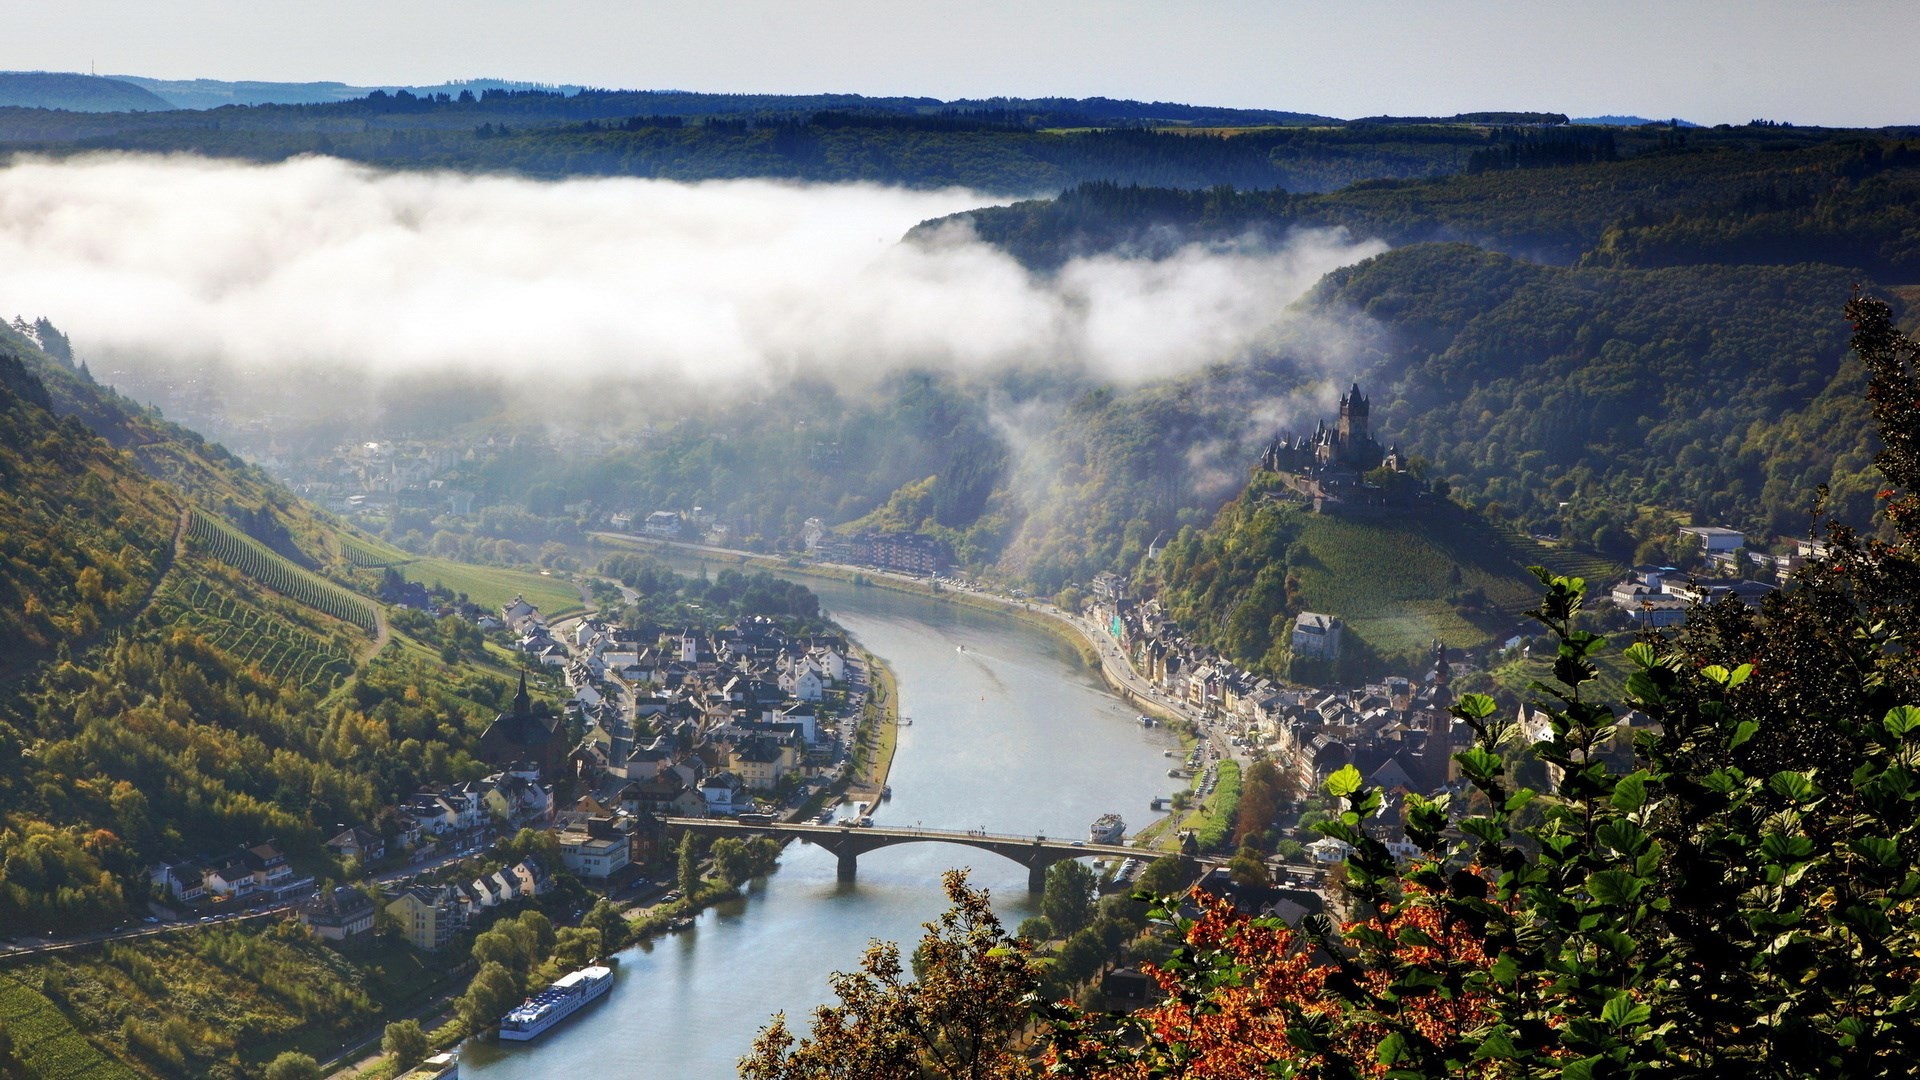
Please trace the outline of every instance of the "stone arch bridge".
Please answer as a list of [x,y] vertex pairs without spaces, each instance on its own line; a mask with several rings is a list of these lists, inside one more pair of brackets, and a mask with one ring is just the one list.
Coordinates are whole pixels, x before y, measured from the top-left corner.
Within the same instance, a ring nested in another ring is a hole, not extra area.
[[820,846],[836,855],[840,880],[854,880],[859,855],[880,848],[909,843],[948,843],[985,850],[1017,862],[1029,869],[1029,889],[1042,892],[1046,870],[1056,862],[1083,857],[1156,858],[1168,852],[1120,845],[1079,842],[1037,835],[1016,835],[910,827],[861,827],[852,825],[797,823],[745,824],[728,819],[670,817],[663,820],[667,828],[704,834],[711,837],[762,835],[782,840],[798,840]]

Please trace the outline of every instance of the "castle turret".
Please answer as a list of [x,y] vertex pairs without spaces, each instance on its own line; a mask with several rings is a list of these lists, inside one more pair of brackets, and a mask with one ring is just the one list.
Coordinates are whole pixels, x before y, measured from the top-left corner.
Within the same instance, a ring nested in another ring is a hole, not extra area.
[[1339,413],[1338,428],[1342,441],[1350,445],[1362,444],[1368,437],[1369,402],[1362,394],[1357,382],[1352,385],[1348,394],[1342,396],[1339,403]]

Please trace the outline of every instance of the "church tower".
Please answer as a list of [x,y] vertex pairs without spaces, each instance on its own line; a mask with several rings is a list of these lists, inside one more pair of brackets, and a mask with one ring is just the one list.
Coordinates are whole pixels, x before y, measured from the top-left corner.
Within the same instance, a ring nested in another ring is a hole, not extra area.
[[1450,686],[1450,666],[1444,644],[1436,640],[1433,649],[1435,658],[1428,704],[1428,730],[1423,756],[1427,774],[1423,779],[1429,793],[1445,785],[1452,777],[1452,719],[1448,709],[1455,699]]
[[1357,382],[1352,385],[1350,392],[1339,399],[1338,431],[1342,442],[1351,447],[1365,443],[1368,438],[1369,401],[1362,395]]
[[531,703],[527,687],[526,673],[524,668],[520,674],[519,687],[513,703],[513,717],[527,717],[532,715]]

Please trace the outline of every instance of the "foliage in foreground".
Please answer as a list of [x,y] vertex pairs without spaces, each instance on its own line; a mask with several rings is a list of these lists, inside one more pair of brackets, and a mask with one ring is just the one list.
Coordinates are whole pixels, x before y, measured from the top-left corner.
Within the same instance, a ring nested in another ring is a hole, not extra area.
[[838,973],[831,978],[840,1003],[816,1009],[810,1036],[796,1041],[780,1015],[758,1037],[752,1052],[740,1062],[741,1075],[752,1080],[778,1080],[789,1077],[906,1078],[925,1074],[976,1080],[1028,1074],[1027,1060],[1013,1044],[1026,1025],[1030,999],[1039,986],[1038,969],[1026,951],[1007,939],[983,892],[967,887],[963,872],[948,871],[943,882],[953,906],[933,923],[914,956],[918,978],[908,978],[897,944],[874,942],[857,973]]
[[[1833,526],[1831,555],[1757,612],[1732,603],[1698,611],[1678,638],[1634,644],[1625,702],[1654,721],[1637,738],[1632,772],[1610,771],[1601,750],[1618,723],[1615,704],[1590,697],[1601,637],[1573,628],[1586,583],[1540,572],[1547,594],[1534,615],[1558,642],[1553,686],[1540,686],[1552,731],[1533,751],[1558,772],[1552,791],[1535,791],[1509,777],[1499,750],[1518,734],[1483,695],[1464,695],[1453,714],[1476,731],[1476,745],[1457,756],[1468,794],[1407,801],[1406,832],[1425,854],[1402,869],[1364,827],[1383,801],[1349,768],[1328,783],[1343,812],[1321,830],[1355,845],[1346,884],[1357,918],[1342,927],[1315,915],[1296,928],[1210,906],[1184,929],[1185,947],[1155,973],[1167,997],[1128,1018],[1037,1004],[1030,961],[1019,943],[1002,938],[980,896],[949,880],[956,909],[930,930],[922,981],[900,981],[897,950],[877,945],[864,974],[835,979],[843,1004],[821,1010],[813,1037],[796,1044],[778,1020],[742,1069],[753,1080],[806,1076],[935,1076],[1210,1077],[1534,1077],[1910,1075],[1920,1038],[1920,612],[1920,344],[1894,330],[1885,305],[1858,300],[1848,308],[1884,443],[1882,503],[1894,539],[1862,541]],[[964,985],[970,1012],[934,994]],[[1034,1031],[1032,1052],[1015,1050],[1015,1034]],[[973,1049],[964,1060],[939,1052],[959,1042]]]

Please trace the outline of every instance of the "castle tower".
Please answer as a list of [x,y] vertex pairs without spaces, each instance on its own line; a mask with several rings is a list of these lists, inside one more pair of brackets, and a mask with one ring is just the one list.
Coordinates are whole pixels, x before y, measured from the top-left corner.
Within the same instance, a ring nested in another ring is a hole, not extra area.
[[1364,443],[1368,438],[1369,403],[1355,381],[1348,394],[1342,395],[1339,405],[1338,431],[1342,442],[1350,446]]

